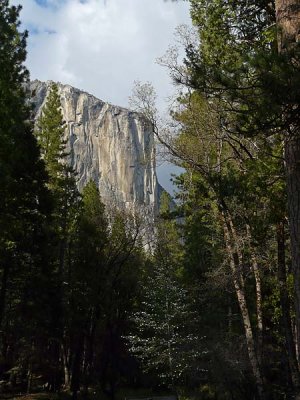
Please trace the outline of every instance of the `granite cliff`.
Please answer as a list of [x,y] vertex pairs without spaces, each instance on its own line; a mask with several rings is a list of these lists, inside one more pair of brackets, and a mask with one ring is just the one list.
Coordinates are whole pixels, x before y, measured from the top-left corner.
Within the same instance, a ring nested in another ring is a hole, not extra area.
[[[140,114],[106,103],[87,93],[68,85],[58,84],[61,100],[63,117],[66,122],[66,131],[67,149],[69,153],[69,163],[77,173],[78,187],[80,191],[88,181],[94,180],[98,186],[103,200],[106,205],[114,205],[120,208],[124,207],[134,210],[145,212],[149,215],[153,216],[157,213],[161,188],[158,183],[156,175],[154,136],[150,125]],[[29,89],[35,112],[37,118],[45,102],[51,83],[35,80],[30,83]]]

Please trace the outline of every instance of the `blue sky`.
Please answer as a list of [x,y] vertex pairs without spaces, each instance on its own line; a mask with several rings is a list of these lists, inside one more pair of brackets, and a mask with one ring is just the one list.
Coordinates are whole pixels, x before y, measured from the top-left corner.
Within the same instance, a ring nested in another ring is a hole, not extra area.
[[37,4],[41,5],[42,6],[47,6],[48,4],[47,5],[48,1],[46,0],[35,0]]
[[42,6],[47,6],[47,0],[35,0],[36,3]]
[[[57,1],[49,0],[33,0],[40,6],[46,8],[51,8],[58,9],[68,0],[55,0]],[[81,0],[81,2],[84,2],[86,0]]]
[[[174,90],[169,78],[168,72],[156,63],[156,59],[164,54],[170,45],[175,44],[174,33],[176,26],[190,23],[188,4],[185,0],[176,2],[159,0],[10,0],[15,4],[22,3],[21,19],[24,27],[29,30],[27,65],[32,79],[53,80],[73,85],[111,103],[127,107],[134,81],[152,82],[158,94],[158,106],[161,111]],[[169,186],[168,166],[164,164],[158,171],[162,184]]]

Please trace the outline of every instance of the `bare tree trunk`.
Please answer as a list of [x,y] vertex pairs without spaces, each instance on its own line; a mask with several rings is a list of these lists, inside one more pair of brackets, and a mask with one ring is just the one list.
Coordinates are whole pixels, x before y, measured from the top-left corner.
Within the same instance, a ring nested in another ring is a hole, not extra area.
[[255,252],[252,245],[251,233],[250,226],[246,224],[247,239],[250,251],[251,264],[255,280],[256,296],[256,300],[257,322],[257,348],[258,358],[260,362],[262,357],[263,339],[263,323],[262,300],[262,289],[261,278],[258,264]]
[[244,286],[244,280],[242,274],[242,267],[239,263],[240,257],[236,253],[234,243],[235,230],[232,232],[233,223],[229,215],[223,211],[221,213],[222,217],[224,236],[226,248],[232,274],[234,286],[243,322],[245,332],[245,336],[247,345],[248,355],[254,378],[255,378],[258,394],[260,399],[264,399],[263,381],[256,351],[254,337],[251,324],[249,312],[247,304]]
[[77,340],[77,346],[76,346],[74,358],[72,368],[71,387],[72,396],[72,400],[77,400],[77,395],[80,390],[81,384],[81,365],[84,341],[84,333],[80,332],[78,337]]
[[276,15],[276,19],[278,35],[278,47],[279,53],[284,52],[290,49],[298,43],[299,39],[300,17],[300,0],[275,0]]
[[[293,270],[295,290],[295,303],[298,359],[299,361],[300,337],[300,161],[300,126],[290,126],[290,130],[285,133],[285,152],[286,174],[288,201],[288,208],[291,243],[292,269]],[[299,41],[300,23],[300,0],[275,0],[276,14],[276,19],[278,31],[278,49],[279,53],[286,53],[294,48]]]
[[32,385],[32,360],[29,360],[28,368],[27,373],[27,394],[30,394]]
[[2,276],[1,280],[0,299],[0,329],[2,326],[2,324],[4,316],[6,305],[7,286],[8,282],[9,270],[9,263],[7,259],[5,259],[3,265]]
[[88,390],[88,384],[91,378],[93,361],[94,355],[94,345],[96,329],[96,323],[92,321],[90,330],[89,334],[85,337],[85,345],[86,347],[84,356],[83,377],[84,377],[83,382],[83,389],[86,394]]
[[232,334],[233,330],[232,332],[232,327],[233,323],[232,325],[233,320],[232,309],[230,305],[228,308],[228,330],[229,334]]
[[300,379],[295,346],[292,329],[292,322],[290,312],[290,303],[288,295],[287,284],[286,268],[285,255],[285,229],[283,221],[277,224],[277,241],[278,263],[278,276],[280,292],[280,300],[282,312],[282,319],[284,331],[286,347],[287,356],[289,365],[290,375],[290,379],[292,383],[295,388],[299,387]]
[[67,349],[67,347],[65,343],[65,338],[61,346],[61,352],[63,364],[64,374],[64,387],[65,389],[69,389],[70,387],[71,378],[70,369],[69,353],[69,349]]
[[[291,245],[292,270],[294,275],[295,297],[295,305],[297,340],[298,352],[300,348],[300,272],[300,137],[286,138],[285,145],[286,172],[287,176],[288,204]],[[300,354],[298,353],[298,361],[300,358]]]

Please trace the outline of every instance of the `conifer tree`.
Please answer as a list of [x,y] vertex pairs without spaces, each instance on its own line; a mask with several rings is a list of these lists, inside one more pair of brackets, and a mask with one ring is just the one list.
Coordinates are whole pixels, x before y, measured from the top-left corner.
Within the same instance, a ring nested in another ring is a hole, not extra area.
[[28,358],[32,352],[32,347],[37,348],[49,328],[47,319],[42,317],[43,313],[48,314],[49,294],[48,287],[41,287],[45,281],[51,282],[51,272],[47,260],[47,233],[46,220],[51,211],[48,193],[45,185],[47,177],[33,132],[33,126],[30,121],[30,110],[27,105],[25,89],[29,74],[25,66],[27,32],[20,32],[19,14],[22,7],[10,6],[8,0],[0,1],[0,97],[1,101],[0,114],[0,226],[0,328],[2,332],[0,348],[1,354],[2,372],[14,367],[16,371],[23,373],[28,366]]
[[105,288],[106,270],[106,248],[108,240],[108,225],[105,213],[105,208],[95,183],[91,181],[84,188],[82,192],[82,201],[80,209],[72,253],[69,287],[68,316],[67,329],[64,342],[65,371],[65,387],[69,384],[73,394],[73,399],[77,397],[77,392],[83,383],[86,392],[91,380],[95,351],[95,342],[100,320],[103,316],[103,300]]
[[169,194],[163,193],[160,210],[161,218],[157,227],[157,235],[153,263],[153,270],[148,271],[149,275],[142,287],[142,301],[139,310],[132,315],[133,329],[132,333],[128,338],[131,352],[140,360],[144,370],[154,372],[160,377],[162,382],[176,391],[178,386],[189,377],[192,370],[195,374],[200,357],[203,352],[200,339],[197,334],[196,326],[199,321],[196,313],[193,309],[189,295],[180,279],[182,272],[183,252],[177,225],[175,220],[171,218],[170,208],[172,201]]
[[64,138],[65,128],[61,108],[60,98],[57,85],[52,82],[47,99],[37,123],[36,135],[41,152],[41,156],[44,161],[49,177],[49,188],[52,194],[54,205],[54,211],[53,215],[56,233],[59,240],[58,251],[58,258],[59,272],[62,278],[64,272],[65,255],[68,239],[68,235],[72,229],[74,220],[76,216],[79,198],[79,193],[76,187],[75,176],[75,172],[68,164],[66,148],[66,141]]
[[[62,375],[62,371],[67,369],[66,364],[60,361],[65,360],[63,356],[65,352],[64,345],[66,341],[66,324],[68,320],[69,293],[67,289],[70,283],[70,269],[73,262],[74,252],[72,244],[75,240],[80,201],[80,196],[76,187],[75,174],[73,170],[68,164],[66,148],[66,142],[64,138],[65,130],[65,124],[63,120],[58,86],[52,82],[47,99],[37,123],[35,132],[41,153],[41,157],[45,163],[46,170],[49,176],[48,185],[52,198],[53,207],[51,229],[52,237],[49,246],[52,250],[50,262],[55,271],[57,293],[52,305],[56,312],[56,318],[53,324],[54,339],[51,343],[49,352],[52,365],[52,376],[49,381],[51,390],[57,390],[60,385],[57,377]],[[67,388],[69,383],[65,373],[65,384]]]
[[66,143],[64,139],[65,127],[65,123],[62,116],[60,97],[58,91],[58,86],[52,82],[47,99],[37,123],[37,129],[36,134],[42,157],[45,163],[47,172],[48,172],[50,179],[50,185],[56,186],[58,180],[62,178],[63,173],[66,168],[66,158],[67,154],[65,149]]

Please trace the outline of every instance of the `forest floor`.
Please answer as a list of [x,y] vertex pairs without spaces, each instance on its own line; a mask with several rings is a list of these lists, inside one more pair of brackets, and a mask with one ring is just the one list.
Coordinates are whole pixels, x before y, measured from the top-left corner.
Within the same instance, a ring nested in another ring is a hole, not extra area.
[[[51,393],[47,392],[40,392],[38,393],[26,394],[0,393],[0,400],[70,400],[71,396],[70,392]],[[118,400],[122,400],[127,398],[131,398],[142,399],[142,398],[162,396],[166,398],[170,396],[170,393],[164,392],[153,393],[144,389],[127,389],[122,390],[121,388],[117,393],[116,398]],[[107,396],[102,393],[101,394],[91,391],[88,396],[89,400],[101,399],[108,400]],[[80,393],[78,393],[78,400],[82,400]]]
[[58,394],[44,393],[36,393],[34,394],[22,394],[18,395],[14,394],[0,394],[0,399],[3,400],[59,400],[67,398],[66,396],[59,396]]

